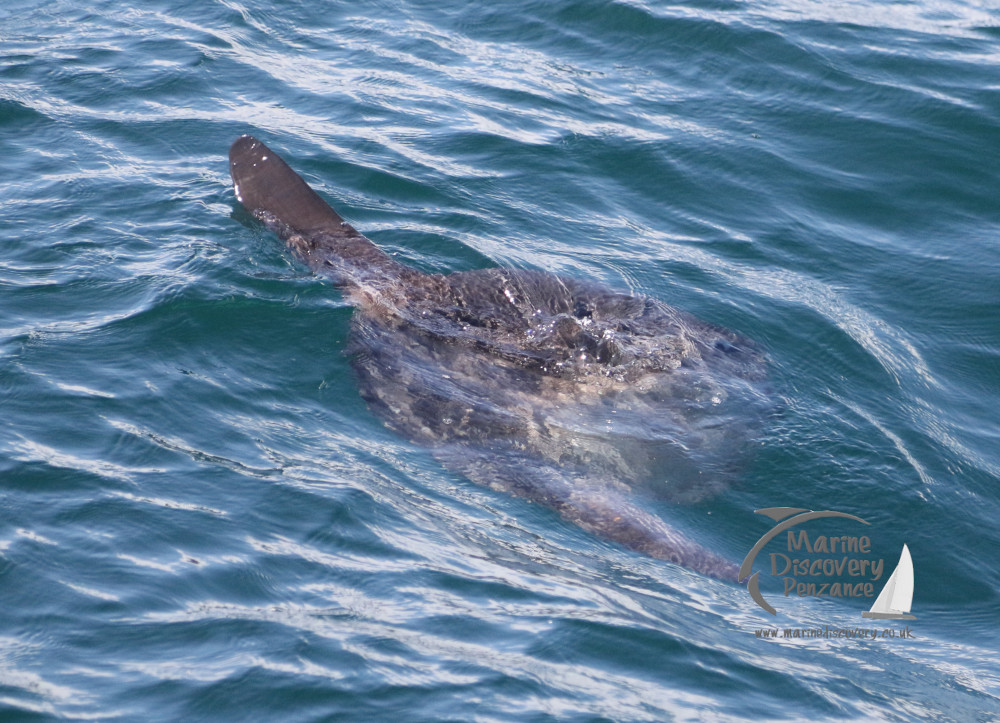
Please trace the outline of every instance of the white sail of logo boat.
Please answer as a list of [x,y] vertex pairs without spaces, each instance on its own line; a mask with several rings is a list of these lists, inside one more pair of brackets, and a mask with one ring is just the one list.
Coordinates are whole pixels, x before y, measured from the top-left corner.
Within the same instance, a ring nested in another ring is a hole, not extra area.
[[914,583],[912,560],[907,545],[904,543],[898,564],[886,583],[870,610],[862,613],[862,617],[876,619],[917,619],[909,613],[911,606]]

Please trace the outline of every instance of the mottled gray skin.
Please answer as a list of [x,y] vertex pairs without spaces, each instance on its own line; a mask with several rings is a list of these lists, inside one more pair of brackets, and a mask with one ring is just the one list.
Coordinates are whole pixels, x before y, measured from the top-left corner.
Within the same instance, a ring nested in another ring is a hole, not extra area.
[[589,282],[539,272],[495,268],[447,275],[427,274],[400,264],[341,219],[284,161],[256,139],[243,135],[230,148],[230,168],[238,200],[278,235],[316,273],[330,277],[356,306],[350,350],[363,397],[390,428],[431,449],[444,464],[477,482],[548,506],[581,527],[633,549],[715,577],[736,580],[736,566],[694,542],[640,506],[644,494],[680,502],[697,501],[724,488],[739,468],[746,444],[770,405],[764,390],[765,360],[751,341],[650,298],[617,292]]

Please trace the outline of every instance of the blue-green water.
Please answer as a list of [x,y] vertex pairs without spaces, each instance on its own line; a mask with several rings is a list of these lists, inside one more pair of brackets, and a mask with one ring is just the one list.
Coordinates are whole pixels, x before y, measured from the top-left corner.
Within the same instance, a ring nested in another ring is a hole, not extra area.
[[[5,2],[0,21],[0,719],[621,721],[764,719],[987,720],[1000,716],[1000,88],[1000,7],[957,0],[887,2],[586,0],[140,3]],[[753,510],[777,505],[847,511],[872,523],[865,531],[891,568],[904,541],[914,558],[913,639],[760,639],[760,628],[876,627],[859,615],[872,601],[784,597],[775,579],[766,592],[779,616],[768,616],[742,589],[607,544],[526,501],[473,486],[389,431],[364,407],[345,352],[351,311],[336,289],[314,278],[238,207],[228,182],[227,147],[242,132],[253,132],[288,159],[357,227],[407,262],[437,272],[500,265],[545,269],[651,295],[759,340],[768,350],[780,409],[738,486],[695,507],[661,510],[738,562],[772,524]]]

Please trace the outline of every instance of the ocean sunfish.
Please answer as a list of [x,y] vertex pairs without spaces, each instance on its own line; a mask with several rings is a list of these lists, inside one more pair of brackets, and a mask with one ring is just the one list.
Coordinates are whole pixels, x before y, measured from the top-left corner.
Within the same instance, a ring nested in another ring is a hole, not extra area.
[[447,467],[480,484],[548,506],[578,526],[637,551],[722,579],[736,580],[737,567],[647,511],[656,500],[693,503],[725,488],[740,469],[748,444],[768,408],[765,357],[752,341],[648,297],[616,291],[595,283],[538,271],[495,268],[444,274],[425,273],[398,262],[349,225],[276,154],[254,137],[243,135],[230,148],[230,168],[237,199],[317,274],[329,277],[355,306],[349,351],[364,400],[391,429],[429,449]]

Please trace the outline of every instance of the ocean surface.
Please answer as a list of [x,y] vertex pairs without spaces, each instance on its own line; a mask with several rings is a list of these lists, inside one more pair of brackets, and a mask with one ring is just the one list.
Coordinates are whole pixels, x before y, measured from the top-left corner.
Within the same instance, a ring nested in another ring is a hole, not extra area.
[[[0,21],[0,720],[331,721],[997,720],[1000,716],[1000,8],[996,0],[858,1],[446,0],[119,2],[4,1]],[[862,620],[875,598],[786,593],[779,557],[842,558],[792,550],[780,536],[755,561],[772,617],[741,586],[708,578],[601,540],[535,504],[472,484],[385,427],[364,404],[346,352],[352,310],[336,288],[312,275],[236,203],[228,175],[228,145],[252,132],[297,168],[350,222],[400,259],[427,271],[447,272],[500,265],[550,271],[652,296],[757,340],[767,352],[777,408],[737,483],[706,501],[654,510],[737,564],[775,523],[754,510],[784,506],[856,515],[801,526],[812,538],[866,536],[872,548],[846,557],[885,561],[876,596],[907,545],[914,559],[913,620]]]

